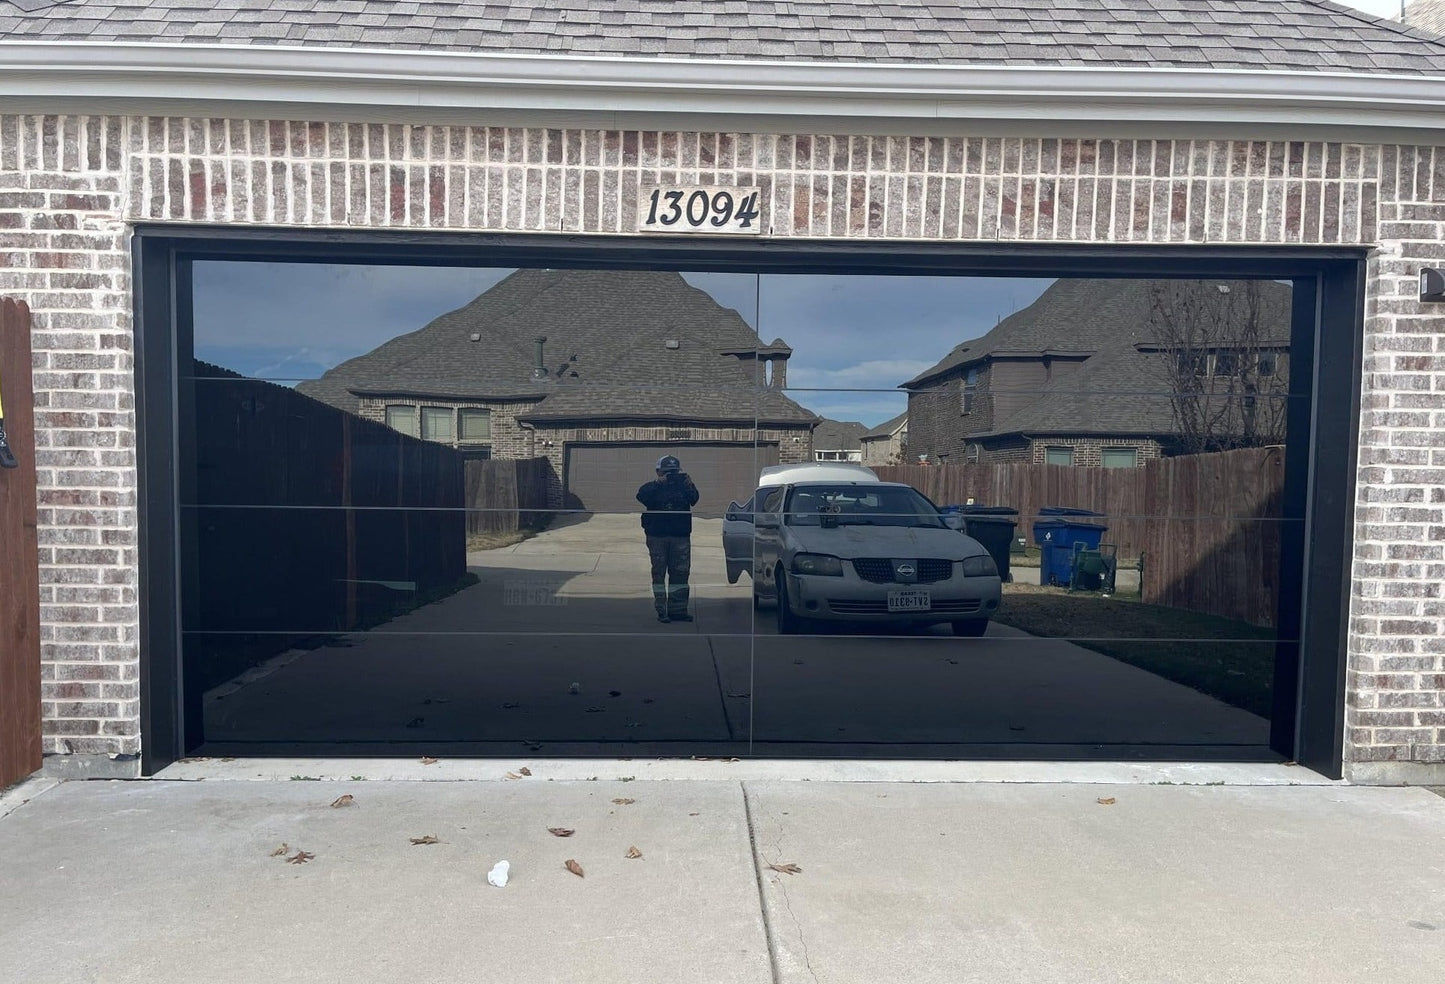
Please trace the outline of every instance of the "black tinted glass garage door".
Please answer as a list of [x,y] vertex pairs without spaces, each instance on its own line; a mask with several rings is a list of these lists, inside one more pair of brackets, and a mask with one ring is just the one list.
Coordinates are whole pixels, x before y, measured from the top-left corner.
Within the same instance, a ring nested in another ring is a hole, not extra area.
[[[175,261],[181,305],[167,326],[175,385],[177,598],[184,748],[214,752],[989,757],[1279,758],[1295,743],[1306,475],[1319,280],[1235,257],[1211,277],[1056,275],[1040,263],[1026,276],[963,276],[903,262],[837,275],[828,265],[757,274],[739,256],[698,271],[664,263],[558,264],[383,266],[338,254],[305,264],[239,253]],[[644,539],[636,496],[664,454],[676,457],[699,496],[682,554]]]

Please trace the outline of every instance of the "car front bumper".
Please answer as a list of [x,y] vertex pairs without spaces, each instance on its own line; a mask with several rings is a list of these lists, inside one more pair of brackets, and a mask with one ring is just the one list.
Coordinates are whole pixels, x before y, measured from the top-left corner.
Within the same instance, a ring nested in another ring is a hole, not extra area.
[[[1001,598],[1001,580],[996,576],[963,577],[956,574],[949,579],[923,584],[877,583],[863,580],[848,570],[841,576],[787,575],[788,596],[794,614],[808,618],[857,622],[899,622],[920,624],[989,618],[997,611]],[[925,610],[889,611],[889,594],[896,591],[927,591],[930,607]]]

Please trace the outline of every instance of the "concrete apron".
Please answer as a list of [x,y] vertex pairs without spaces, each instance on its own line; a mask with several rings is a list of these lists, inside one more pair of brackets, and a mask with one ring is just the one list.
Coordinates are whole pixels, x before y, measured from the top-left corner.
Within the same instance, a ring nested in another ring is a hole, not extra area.
[[[520,763],[363,763],[457,782],[276,778],[281,773],[342,775],[349,762],[184,762],[152,782],[27,782],[0,797],[0,946],[6,978],[33,984],[231,982],[633,982],[1126,981],[1441,981],[1445,972],[1445,801],[1422,789],[1348,787],[1291,767],[1116,764],[925,763],[837,763],[839,771],[903,781],[793,781],[763,776],[817,763],[595,761]],[[949,765],[986,779],[991,768],[1007,769],[1013,781],[950,782]],[[506,888],[488,886],[486,871],[501,858],[512,864]]]

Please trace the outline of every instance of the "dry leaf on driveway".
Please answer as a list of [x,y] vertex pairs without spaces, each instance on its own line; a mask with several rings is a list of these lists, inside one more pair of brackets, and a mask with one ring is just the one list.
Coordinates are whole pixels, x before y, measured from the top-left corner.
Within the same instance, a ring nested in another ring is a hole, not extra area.
[[548,831],[555,836],[560,837],[569,837],[576,833],[574,829],[559,827],[548,827]]
[[354,804],[354,796],[351,794],[343,794],[329,805],[334,808],[346,807]]
[[619,805],[630,805],[635,803],[635,799],[631,798],[621,797],[612,799],[612,803]]
[[308,862],[316,856],[312,853],[300,850],[293,856],[286,859],[288,864],[303,864]]
[[440,843],[439,839],[434,835],[427,834],[421,837],[414,837],[410,838],[410,843],[415,846],[420,845],[428,845]]
[[585,877],[582,867],[578,862],[572,859],[568,859],[563,863],[568,871],[579,877]]
[[420,759],[421,764],[426,765],[436,764],[438,760],[437,758],[425,756]]
[[509,771],[505,773],[505,778],[509,780],[516,780],[521,778],[520,774]]
[[1106,798],[1100,798],[1096,801],[1101,805],[1113,805],[1117,802],[1115,797],[1108,797]]
[[521,767],[518,771],[521,776],[526,776],[528,777],[532,775],[531,770],[527,767]]
[[630,846],[624,857],[631,859],[641,859],[643,856],[641,851],[635,846]]
[[775,863],[767,865],[770,869],[778,872],[792,874],[801,873],[802,869],[798,865],[791,863]]
[[289,846],[284,842],[282,845],[270,853],[270,857],[285,856],[289,851]]

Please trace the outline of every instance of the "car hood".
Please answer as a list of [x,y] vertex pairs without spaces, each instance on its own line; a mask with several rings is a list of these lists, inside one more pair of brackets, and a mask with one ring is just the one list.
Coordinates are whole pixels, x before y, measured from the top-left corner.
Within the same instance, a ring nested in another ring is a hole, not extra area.
[[786,527],[789,546],[799,551],[828,554],[846,559],[866,557],[910,558],[931,558],[957,561],[986,552],[977,541],[958,531],[946,528],[917,528],[856,525],[842,525],[832,529],[817,527]]

